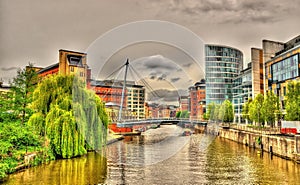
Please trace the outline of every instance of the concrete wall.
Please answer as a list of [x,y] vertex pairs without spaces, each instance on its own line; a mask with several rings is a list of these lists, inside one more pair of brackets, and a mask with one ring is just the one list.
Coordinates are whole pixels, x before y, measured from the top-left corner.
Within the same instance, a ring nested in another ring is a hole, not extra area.
[[297,161],[300,154],[300,135],[293,137],[288,137],[269,135],[263,135],[256,133],[252,133],[250,132],[231,129],[224,129],[220,128],[219,131],[219,136],[239,143],[247,145],[250,147],[261,148],[261,146],[256,142],[257,138],[261,136],[261,140],[263,145],[263,150],[267,152],[273,153],[273,154],[284,158],[296,160]]

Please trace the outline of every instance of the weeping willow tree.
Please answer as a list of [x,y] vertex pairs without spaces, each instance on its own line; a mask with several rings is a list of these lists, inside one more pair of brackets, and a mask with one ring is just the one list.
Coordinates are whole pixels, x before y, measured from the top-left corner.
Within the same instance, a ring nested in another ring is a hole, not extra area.
[[101,150],[102,146],[106,143],[106,132],[108,121],[108,117],[105,111],[104,103],[91,91],[86,89],[85,84],[76,77],[72,76],[55,75],[43,80],[34,91],[33,96],[33,101],[32,106],[36,112],[29,118],[29,124],[33,125],[38,131],[40,135],[46,137],[50,142],[50,147],[57,158],[69,158],[79,156],[85,154],[89,149],[96,150]]

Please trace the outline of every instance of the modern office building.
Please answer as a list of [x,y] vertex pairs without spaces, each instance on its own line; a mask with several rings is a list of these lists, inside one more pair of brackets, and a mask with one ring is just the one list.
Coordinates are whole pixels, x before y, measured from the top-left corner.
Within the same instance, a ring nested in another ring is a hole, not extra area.
[[248,63],[248,67],[240,72],[240,73],[237,77],[233,78],[233,93],[232,100],[234,109],[234,113],[235,117],[234,118],[234,122],[242,123],[242,105],[246,102],[251,98],[252,98],[252,63]]
[[263,88],[264,90],[263,83],[263,49],[251,48],[251,61],[252,62],[248,63],[247,68],[240,71],[238,76],[234,78],[233,79],[233,94],[232,101],[234,108],[234,115],[235,113],[234,122],[240,123],[245,121],[242,117],[242,108],[243,104],[249,100],[250,98],[254,99],[257,94],[263,94]]
[[284,102],[287,91],[287,86],[290,81],[295,80],[300,80],[300,35],[296,37],[285,43],[278,42],[265,40],[263,42],[264,57],[265,71],[265,91],[273,91],[280,99],[282,109],[284,110],[285,104]]
[[206,104],[213,102],[220,104],[227,99],[232,101],[233,94],[232,90],[233,86],[233,79],[238,76],[239,72],[243,69],[243,53],[239,50],[231,47],[218,45],[206,45],[205,47],[206,81]]

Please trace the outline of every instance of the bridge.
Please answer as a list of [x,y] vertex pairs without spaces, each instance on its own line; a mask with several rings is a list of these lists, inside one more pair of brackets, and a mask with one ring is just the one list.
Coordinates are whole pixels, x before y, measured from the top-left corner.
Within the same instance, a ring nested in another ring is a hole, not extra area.
[[145,125],[150,124],[148,125],[155,124],[159,125],[166,124],[177,124],[180,126],[187,124],[196,125],[206,125],[207,123],[200,120],[192,120],[184,118],[156,118],[154,119],[148,119],[130,120],[124,120],[117,122],[117,127],[121,128],[124,127],[131,128],[136,125]]

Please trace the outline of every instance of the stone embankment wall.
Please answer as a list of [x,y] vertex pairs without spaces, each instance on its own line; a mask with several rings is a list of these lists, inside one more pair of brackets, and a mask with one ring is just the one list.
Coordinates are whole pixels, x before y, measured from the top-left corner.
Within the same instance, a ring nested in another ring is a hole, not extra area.
[[[279,156],[283,158],[295,160],[295,161],[300,162],[300,135],[297,135],[293,137],[289,137],[280,135],[269,135],[256,133],[252,133],[247,131],[232,129],[227,129],[221,128],[218,130],[218,134],[220,137],[235,141],[236,142],[247,145],[251,147],[262,149],[262,150],[273,154]],[[263,145],[258,145],[257,138],[260,137],[261,143]]]

